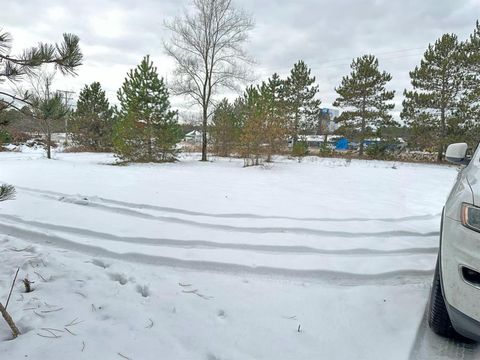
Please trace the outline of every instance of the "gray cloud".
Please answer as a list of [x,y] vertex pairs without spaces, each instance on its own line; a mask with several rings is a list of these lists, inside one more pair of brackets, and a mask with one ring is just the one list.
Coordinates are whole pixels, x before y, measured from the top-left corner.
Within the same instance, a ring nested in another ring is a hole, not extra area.
[[[391,88],[397,91],[396,103],[400,103],[402,90],[409,85],[408,72],[419,62],[425,47],[446,32],[453,32],[463,39],[472,31],[477,17],[480,12],[480,2],[476,0],[321,0],[300,0],[296,1],[280,0],[237,0],[236,4],[254,15],[256,26],[246,47],[257,62],[255,69],[260,80],[275,72],[285,77],[295,61],[301,59],[305,60],[316,77],[321,89],[320,96],[324,104],[329,105],[335,98],[334,88],[348,72],[351,58],[368,53],[378,54],[381,67],[393,74]],[[0,26],[13,34],[16,52],[39,41],[58,41],[64,31],[80,35],[85,60],[78,77],[57,78],[57,86],[77,91],[86,83],[100,81],[113,102],[127,71],[138,63],[145,54],[150,54],[162,76],[170,77],[174,64],[163,54],[162,41],[170,36],[163,26],[163,20],[180,14],[187,1],[166,0],[162,1],[105,0],[65,1],[51,0],[41,1],[28,0],[20,2],[11,1],[3,4],[0,16]],[[174,105],[181,106],[183,99],[174,99]]]

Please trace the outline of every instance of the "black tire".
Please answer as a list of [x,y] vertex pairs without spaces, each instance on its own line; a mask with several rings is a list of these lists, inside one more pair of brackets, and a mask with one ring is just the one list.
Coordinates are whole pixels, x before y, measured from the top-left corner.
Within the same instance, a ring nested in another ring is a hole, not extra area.
[[431,329],[438,335],[449,338],[458,338],[461,336],[455,331],[448,314],[443,295],[441,285],[439,265],[439,258],[437,260],[430,297],[428,316],[428,323]]

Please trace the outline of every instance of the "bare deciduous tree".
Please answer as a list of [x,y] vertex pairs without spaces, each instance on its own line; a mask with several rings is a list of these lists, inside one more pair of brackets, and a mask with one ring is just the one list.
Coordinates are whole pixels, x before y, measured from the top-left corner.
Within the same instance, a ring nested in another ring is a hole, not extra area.
[[254,25],[251,15],[234,7],[231,0],[192,0],[193,11],[186,11],[182,17],[175,18],[170,22],[166,22],[166,27],[173,33],[169,43],[164,43],[166,53],[176,61],[175,78],[172,88],[175,94],[191,97],[202,109],[202,127],[203,131],[202,146],[202,161],[207,161],[207,127],[208,119],[214,111],[210,111],[215,93],[222,88],[237,90],[237,82],[246,80],[250,77],[246,66],[252,62],[244,50],[243,45],[248,37],[248,33]]

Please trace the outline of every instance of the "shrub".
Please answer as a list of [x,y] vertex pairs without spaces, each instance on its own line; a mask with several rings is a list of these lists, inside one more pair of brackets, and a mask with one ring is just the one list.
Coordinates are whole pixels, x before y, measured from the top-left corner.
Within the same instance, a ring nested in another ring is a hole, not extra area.
[[305,142],[299,141],[294,144],[292,148],[292,155],[298,157],[306,156],[308,153],[308,144]]
[[319,149],[319,155],[325,157],[334,155],[333,154],[333,150],[326,145],[327,144],[321,144],[320,148]]
[[367,147],[366,151],[365,151],[367,156],[374,159],[385,159],[389,157],[389,154],[387,150],[387,145],[383,143],[373,143]]
[[3,144],[5,144],[11,142],[12,139],[10,133],[3,129],[0,129],[0,145]]

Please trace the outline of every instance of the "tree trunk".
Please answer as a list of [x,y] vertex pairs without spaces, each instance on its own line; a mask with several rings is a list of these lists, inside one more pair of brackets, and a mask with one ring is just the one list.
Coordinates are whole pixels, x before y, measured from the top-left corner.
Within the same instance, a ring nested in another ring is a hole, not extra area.
[[362,109],[362,115],[361,128],[360,139],[359,156],[362,157],[364,152],[365,129],[366,125],[365,115],[366,109],[366,101],[365,96],[363,96]]
[[51,133],[50,128],[48,128],[47,133],[47,158],[50,159],[51,159]]
[[321,119],[320,117],[319,124],[317,130],[317,134],[315,135],[322,135],[323,121],[322,117]]
[[148,128],[147,135],[148,156],[148,160],[149,162],[153,162],[153,158],[152,143],[152,137],[151,124],[147,123]]
[[361,130],[360,139],[359,156],[362,157],[364,152],[364,146],[365,134],[364,136],[365,128],[365,120],[366,119],[362,118]]
[[0,312],[5,320],[9,326],[12,332],[13,337],[16,338],[20,333],[19,329],[16,326],[13,320],[1,302],[0,305]]
[[440,144],[438,149],[437,156],[437,162],[442,162],[443,158],[443,145]]
[[204,103],[203,109],[202,134],[202,154],[201,161],[207,161],[207,119],[208,115],[207,111],[207,107]]
[[362,135],[361,137],[359,151],[359,156],[362,157],[364,152],[364,142],[363,144],[364,140]]
[[441,111],[441,119],[440,117],[441,123],[441,130],[440,141],[437,154],[437,162],[442,162],[443,158],[444,142],[446,130],[445,117],[445,108],[442,108]]
[[294,146],[298,141],[299,125],[298,113],[295,114],[294,126],[293,143]]

